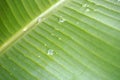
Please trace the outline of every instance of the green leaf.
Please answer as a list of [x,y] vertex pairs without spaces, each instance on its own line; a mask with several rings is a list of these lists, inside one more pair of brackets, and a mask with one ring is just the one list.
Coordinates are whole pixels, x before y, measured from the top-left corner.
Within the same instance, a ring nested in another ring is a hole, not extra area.
[[120,78],[120,36],[120,1],[114,0],[0,0],[0,40],[0,80],[119,80]]

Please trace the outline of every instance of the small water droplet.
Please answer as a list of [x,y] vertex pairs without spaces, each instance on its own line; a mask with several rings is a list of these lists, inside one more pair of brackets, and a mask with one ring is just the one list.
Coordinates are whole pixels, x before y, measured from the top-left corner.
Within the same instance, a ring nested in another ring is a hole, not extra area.
[[43,20],[46,20],[46,18],[43,18]]
[[40,57],[40,56],[41,55],[37,56]]
[[23,30],[24,32],[28,30],[28,28],[24,28]]
[[41,18],[40,16],[37,20],[37,23],[40,23],[41,22]]
[[79,24],[79,22],[76,22],[76,24]]
[[120,2],[120,0],[117,1]]
[[61,31],[64,31],[66,29],[62,28]]
[[62,40],[62,38],[60,37],[57,39]]
[[10,75],[13,75],[13,73],[10,73]]
[[54,50],[50,49],[49,49],[47,53],[47,55],[53,55],[54,54]]
[[44,46],[47,46],[47,44],[44,44]]
[[81,6],[83,7],[86,8],[84,7],[89,7],[89,5],[88,4],[85,4]]
[[13,70],[16,70],[16,68],[13,68]]
[[65,19],[61,16],[60,15],[59,22],[61,23],[65,22]]
[[71,37],[71,39],[74,39],[74,37]]
[[91,10],[87,8],[85,11],[85,12],[89,12]]
[[95,11],[97,11],[97,9],[92,10]]
[[53,33],[50,34],[53,36],[55,36],[55,34]]
[[56,28],[54,29],[58,31],[59,29],[60,28]]

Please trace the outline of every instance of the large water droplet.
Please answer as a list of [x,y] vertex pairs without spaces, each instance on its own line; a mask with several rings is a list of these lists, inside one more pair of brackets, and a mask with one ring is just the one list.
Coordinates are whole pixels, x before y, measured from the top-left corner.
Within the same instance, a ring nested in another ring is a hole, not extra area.
[[65,20],[61,15],[58,21],[61,23],[65,22]]
[[47,55],[53,55],[55,53],[54,50],[50,49],[49,49],[47,53]]

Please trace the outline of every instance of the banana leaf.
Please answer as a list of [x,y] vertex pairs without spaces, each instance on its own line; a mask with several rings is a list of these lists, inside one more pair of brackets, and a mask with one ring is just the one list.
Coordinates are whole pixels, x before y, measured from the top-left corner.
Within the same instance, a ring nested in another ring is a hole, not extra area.
[[0,0],[0,80],[120,80],[120,0]]

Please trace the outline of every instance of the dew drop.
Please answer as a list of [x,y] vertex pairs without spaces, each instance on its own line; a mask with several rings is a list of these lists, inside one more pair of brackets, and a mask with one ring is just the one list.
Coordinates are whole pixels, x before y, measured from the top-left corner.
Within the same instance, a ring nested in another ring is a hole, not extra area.
[[38,57],[40,57],[39,55]]
[[86,8],[84,7],[89,7],[89,5],[88,4],[85,4],[81,6],[83,7]]
[[61,15],[58,21],[61,23],[65,22],[65,20]]
[[54,50],[50,49],[49,49],[47,53],[47,55],[53,55],[54,54]]
[[28,30],[28,28],[24,28],[23,30],[24,32]]
[[44,46],[47,46],[47,44],[44,44]]
[[60,37],[57,39],[62,40],[62,38]]
[[65,31],[64,27],[63,29],[62,27],[61,31]]
[[16,68],[13,68],[13,70],[16,70]]
[[41,18],[40,16],[37,20],[37,23],[40,23],[41,19]]
[[76,23],[77,24],[79,24],[78,20]]
[[11,72],[10,75],[13,75]]
[[94,11],[97,11],[97,9],[94,9]]
[[59,29],[60,28],[56,28],[54,29],[58,31]]
[[74,39],[74,37],[71,37],[71,39]]
[[56,34],[52,33],[50,34],[53,36]]
[[87,8],[85,11],[85,12],[89,12],[91,10]]

